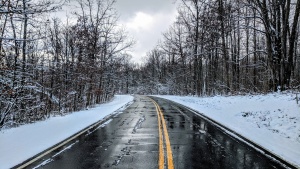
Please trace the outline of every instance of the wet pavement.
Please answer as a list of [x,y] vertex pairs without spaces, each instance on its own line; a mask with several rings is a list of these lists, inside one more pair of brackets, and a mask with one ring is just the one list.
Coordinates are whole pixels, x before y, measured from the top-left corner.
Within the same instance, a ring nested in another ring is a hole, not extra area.
[[[138,169],[159,168],[158,164],[159,156],[159,146],[158,121],[156,108],[152,101],[147,97],[143,96],[136,96],[134,103],[121,113],[108,120],[95,129],[86,133],[63,147],[51,153],[27,167],[30,168],[61,169],[74,169],[78,168],[83,169],[116,168],[122,169],[127,168]],[[247,168],[251,169],[258,168],[284,168],[282,165],[261,154],[261,153],[242,142],[230,136],[223,131],[186,109],[163,99],[152,98],[157,102],[161,109],[165,120],[171,144],[174,168],[178,169],[201,168]],[[167,169],[167,156],[165,151],[165,164]]]

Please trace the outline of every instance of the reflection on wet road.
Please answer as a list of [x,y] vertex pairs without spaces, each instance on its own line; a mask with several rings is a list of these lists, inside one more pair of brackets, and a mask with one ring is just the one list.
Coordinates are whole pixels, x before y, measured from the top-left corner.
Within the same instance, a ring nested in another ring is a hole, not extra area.
[[283,168],[282,166],[262,155],[252,148],[229,136],[219,129],[193,113],[187,110],[162,99],[157,99],[158,104],[162,107],[168,126],[169,135],[173,149],[173,155],[175,168],[223,168],[250,168],[248,169],[257,168]]
[[[159,147],[158,118],[155,105],[148,97],[140,96],[136,96],[135,102],[122,113],[113,117],[113,118],[100,126],[95,130],[89,132],[53,153],[49,154],[29,167],[34,168],[56,169],[61,168],[71,169],[80,168],[86,169],[99,168],[132,168],[136,169],[159,168]],[[263,168],[283,168],[281,165],[264,156],[252,148],[225,134],[224,132],[188,110],[163,99],[153,98],[161,108],[170,140],[173,158],[174,168],[180,169],[199,168]],[[164,163],[166,169],[167,163],[166,144],[164,140]]]

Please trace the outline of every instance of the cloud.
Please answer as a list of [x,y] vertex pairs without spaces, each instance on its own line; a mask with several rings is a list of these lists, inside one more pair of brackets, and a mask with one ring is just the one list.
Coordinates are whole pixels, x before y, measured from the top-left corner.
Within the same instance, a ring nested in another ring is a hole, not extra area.
[[[132,61],[138,63],[142,63],[147,52],[154,48],[162,37],[162,33],[166,31],[169,27],[175,20],[177,12],[176,8],[180,1],[176,0],[117,0],[114,6],[119,16],[119,22],[121,25],[126,27],[129,37],[133,37],[136,41],[136,45],[128,52],[132,55]],[[76,22],[76,17],[69,12],[76,11],[78,4],[76,0],[71,0],[67,7],[66,5],[63,11],[54,15],[61,18],[63,22],[67,22],[67,17],[64,15],[69,14],[68,22]]]
[[166,31],[169,27],[175,20],[176,16],[177,13],[175,8],[171,11],[163,11],[156,13],[152,14],[141,11],[136,12],[132,17],[125,22],[121,21],[123,25],[125,25],[126,28],[130,35],[134,37],[136,41],[136,45],[135,45],[130,53],[133,57],[132,56],[132,61],[138,63],[142,63],[144,59],[142,57],[146,56],[146,53],[152,49],[157,45],[158,41],[158,40],[162,38],[162,33]]
[[133,29],[133,30],[138,32],[141,31],[147,31],[152,26],[150,25],[154,25],[154,17],[150,15],[143,12],[137,12],[134,17],[135,18],[130,19],[125,25],[128,29]]
[[180,2],[175,0],[117,0],[115,6],[119,15],[119,20],[122,25],[125,26],[130,36],[136,40],[136,44],[129,53],[132,55],[132,61],[138,63],[142,63],[145,59],[142,57],[146,56],[146,53],[155,47],[160,39],[162,38],[162,33],[166,31],[169,27],[175,20],[177,12],[176,8],[179,3],[175,4],[175,2]]
[[116,8],[118,11],[122,20],[126,20],[130,18],[138,11],[142,11],[149,14],[152,14],[163,11],[172,11],[172,10],[174,7],[173,2],[174,4],[176,0],[117,0],[116,4]]

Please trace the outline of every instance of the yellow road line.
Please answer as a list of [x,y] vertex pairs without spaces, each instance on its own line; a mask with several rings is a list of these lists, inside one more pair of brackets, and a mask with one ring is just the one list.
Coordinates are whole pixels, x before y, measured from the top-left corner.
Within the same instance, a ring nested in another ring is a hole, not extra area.
[[156,109],[158,117],[158,121],[159,135],[159,159],[158,163],[159,169],[164,169],[164,153],[163,144],[163,140],[162,129],[160,116],[159,111],[157,106],[155,104],[156,108]]
[[[171,145],[167,129],[165,120],[164,119],[163,114],[159,106],[155,101],[151,99],[154,104],[155,105],[158,116],[159,132],[159,145],[162,139],[161,130],[161,124],[163,128],[163,133],[165,140],[166,147],[167,151],[167,157],[168,169],[174,169],[174,167],[172,153]],[[161,161],[160,159],[164,157],[161,157],[163,150],[160,149],[159,154],[159,169],[163,169],[164,167],[162,166],[161,168]]]
[[170,142],[168,133],[165,121],[163,117],[163,114],[159,106],[157,105],[159,109],[160,114],[163,126],[165,139],[166,143],[167,152],[168,162],[168,169],[174,169],[173,160],[172,153],[171,144]]

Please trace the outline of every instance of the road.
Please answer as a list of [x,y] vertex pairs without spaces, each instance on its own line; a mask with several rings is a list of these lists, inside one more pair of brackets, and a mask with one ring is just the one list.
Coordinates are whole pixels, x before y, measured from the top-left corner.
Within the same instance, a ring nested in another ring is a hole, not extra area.
[[166,168],[170,169],[174,168],[178,169],[201,168],[252,168],[284,168],[282,165],[263,155],[255,149],[238,140],[233,138],[217,127],[194,113],[178,105],[162,99],[156,98],[151,98],[144,96],[136,96],[134,103],[123,112],[109,119],[98,127],[88,132],[57,150],[48,154],[41,159],[30,165],[26,168],[63,169],[74,169],[78,168],[87,169],[112,168],[118,168],[122,169],[127,168],[140,169],[157,168],[161,169]]

